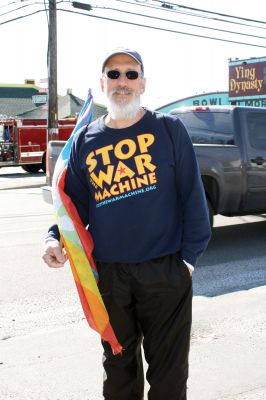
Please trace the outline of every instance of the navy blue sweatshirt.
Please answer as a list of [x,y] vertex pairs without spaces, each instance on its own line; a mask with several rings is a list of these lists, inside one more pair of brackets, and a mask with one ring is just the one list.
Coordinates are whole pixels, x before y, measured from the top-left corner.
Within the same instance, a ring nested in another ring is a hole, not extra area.
[[[181,121],[176,117],[147,110],[142,119],[132,126],[121,129],[110,128],[105,125],[103,118],[98,119],[74,138],[67,172],[65,190],[74,203],[83,222],[88,228],[94,240],[93,256],[95,261],[136,263],[174,253],[180,251],[182,258],[193,266],[206,247],[210,237],[210,227],[205,196],[192,143]],[[49,235],[58,238],[58,232],[55,226],[50,228]]]

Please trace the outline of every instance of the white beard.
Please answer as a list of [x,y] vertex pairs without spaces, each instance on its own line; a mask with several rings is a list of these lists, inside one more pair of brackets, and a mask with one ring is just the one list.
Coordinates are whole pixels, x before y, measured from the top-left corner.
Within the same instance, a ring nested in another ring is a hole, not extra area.
[[112,98],[112,94],[111,92],[107,98],[107,109],[109,114],[112,119],[123,120],[127,120],[135,118],[140,108],[140,96],[138,96],[131,100],[128,104],[124,104],[123,102],[119,103],[116,103]]

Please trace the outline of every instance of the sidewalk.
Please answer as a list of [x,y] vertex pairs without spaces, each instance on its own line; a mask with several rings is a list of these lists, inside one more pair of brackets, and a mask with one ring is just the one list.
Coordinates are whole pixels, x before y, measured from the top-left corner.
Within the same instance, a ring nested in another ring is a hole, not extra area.
[[188,383],[189,391],[188,400],[259,400],[266,399],[266,306],[266,285],[246,291],[236,292],[211,298],[201,297],[194,297],[194,316],[192,334],[192,343],[190,357],[190,378]]
[[[188,383],[188,400],[261,400],[266,399],[266,339],[265,331],[266,325],[266,286],[246,291],[236,292],[212,298],[200,297],[194,297],[194,318],[190,358],[190,377]],[[19,336],[0,341],[0,373],[1,377],[0,394],[0,400],[16,399],[21,400],[101,400],[102,369],[101,364],[102,353],[98,336],[88,328],[87,321],[79,323],[73,323],[59,329],[41,330],[27,336]]]
[[45,185],[46,183],[46,178],[44,174],[37,174],[31,175],[27,174],[23,175],[24,174],[20,174],[18,175],[10,175],[9,177],[0,175],[0,190],[5,190],[14,189],[40,187]]

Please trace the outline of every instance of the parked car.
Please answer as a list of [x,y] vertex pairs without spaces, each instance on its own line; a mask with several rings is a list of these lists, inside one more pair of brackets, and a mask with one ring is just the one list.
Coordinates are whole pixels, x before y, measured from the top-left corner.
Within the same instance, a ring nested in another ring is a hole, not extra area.
[[170,112],[182,120],[188,131],[194,146],[209,206],[211,221],[214,215],[219,214],[226,216],[266,213],[266,108],[227,106],[210,106],[208,107],[200,107],[176,108]]

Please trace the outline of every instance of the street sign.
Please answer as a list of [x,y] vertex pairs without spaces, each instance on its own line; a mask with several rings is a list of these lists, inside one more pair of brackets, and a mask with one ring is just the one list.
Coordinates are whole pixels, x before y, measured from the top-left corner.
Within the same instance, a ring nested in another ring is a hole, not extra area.
[[47,103],[48,101],[48,96],[46,95],[36,95],[32,96],[32,101],[34,104]]
[[48,88],[39,88],[39,93],[48,93]]

